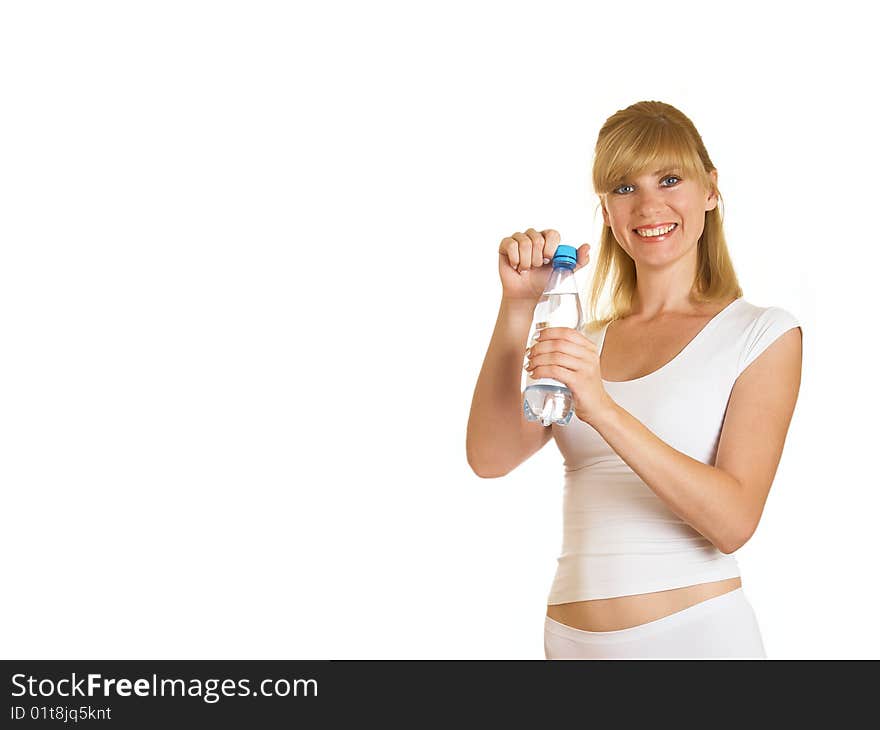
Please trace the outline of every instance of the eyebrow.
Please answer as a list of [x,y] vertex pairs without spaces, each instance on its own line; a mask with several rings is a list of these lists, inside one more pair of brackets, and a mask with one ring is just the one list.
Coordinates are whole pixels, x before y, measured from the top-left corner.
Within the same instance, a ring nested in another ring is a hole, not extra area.
[[[673,173],[681,172],[681,168],[677,166],[672,166],[660,169],[659,169],[652,173],[654,176],[658,175],[662,172],[666,172],[670,174]],[[627,178],[620,178],[619,182],[624,182]]]

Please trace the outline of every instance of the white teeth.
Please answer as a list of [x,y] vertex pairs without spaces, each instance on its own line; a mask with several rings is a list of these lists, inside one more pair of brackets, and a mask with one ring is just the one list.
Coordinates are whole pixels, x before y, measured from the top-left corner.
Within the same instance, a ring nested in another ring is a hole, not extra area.
[[644,237],[648,237],[660,235],[664,234],[672,230],[678,224],[672,224],[665,227],[650,229],[636,229],[638,234]]

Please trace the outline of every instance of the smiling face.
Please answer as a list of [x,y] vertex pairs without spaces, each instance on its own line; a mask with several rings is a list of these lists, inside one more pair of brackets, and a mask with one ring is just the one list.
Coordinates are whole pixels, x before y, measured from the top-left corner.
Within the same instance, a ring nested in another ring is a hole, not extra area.
[[[643,174],[635,179],[625,181],[602,197],[602,207],[605,224],[610,226],[617,241],[635,262],[656,265],[665,261],[677,259],[692,251],[696,256],[696,246],[704,228],[706,212],[717,207],[717,197],[703,185],[702,181],[674,168]],[[675,223],[675,228],[663,235],[644,237],[634,229],[665,227]],[[713,182],[717,184],[717,171],[710,172]]]

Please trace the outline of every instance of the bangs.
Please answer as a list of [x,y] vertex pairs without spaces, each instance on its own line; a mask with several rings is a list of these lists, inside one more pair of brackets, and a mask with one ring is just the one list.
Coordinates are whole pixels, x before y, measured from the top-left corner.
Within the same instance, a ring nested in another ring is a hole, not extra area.
[[657,120],[658,123],[637,126],[623,126],[610,132],[596,152],[594,188],[596,193],[605,194],[641,175],[652,174],[658,169],[662,175],[676,170],[695,179],[703,179],[707,174],[700,160],[698,151],[693,147],[684,130],[676,125]]

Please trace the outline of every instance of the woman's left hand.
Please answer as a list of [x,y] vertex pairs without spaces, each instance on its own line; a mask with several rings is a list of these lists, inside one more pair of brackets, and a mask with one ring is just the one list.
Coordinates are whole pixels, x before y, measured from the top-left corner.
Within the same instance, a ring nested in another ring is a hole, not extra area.
[[597,346],[575,329],[564,327],[549,327],[541,330],[537,341],[526,353],[528,360],[526,369],[534,379],[552,378],[565,384],[572,391],[575,415],[581,420],[591,424],[614,403],[602,384]]

